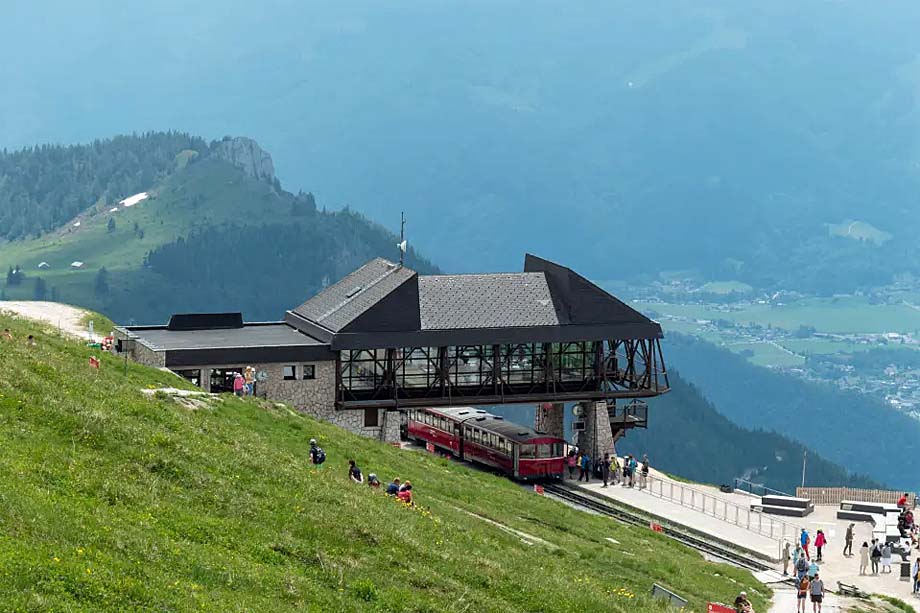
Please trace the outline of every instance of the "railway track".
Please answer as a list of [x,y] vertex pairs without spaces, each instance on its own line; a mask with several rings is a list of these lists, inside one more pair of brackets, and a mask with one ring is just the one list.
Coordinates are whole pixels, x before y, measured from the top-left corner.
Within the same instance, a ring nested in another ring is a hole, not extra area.
[[[671,538],[687,546],[738,567],[753,571],[771,570],[772,566],[762,561],[731,549],[723,545],[710,541],[690,533],[662,524],[662,533]],[[574,505],[611,517],[629,525],[640,526],[647,529],[650,519],[646,516],[604,502],[594,497],[582,494],[567,487],[553,484],[544,486],[544,492]]]

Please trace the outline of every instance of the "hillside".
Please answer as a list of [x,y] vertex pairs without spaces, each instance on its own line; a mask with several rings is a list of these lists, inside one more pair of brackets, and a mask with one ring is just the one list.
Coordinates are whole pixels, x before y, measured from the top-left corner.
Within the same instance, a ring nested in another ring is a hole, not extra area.
[[[671,393],[650,401],[649,429],[630,432],[618,445],[618,453],[648,454],[657,468],[696,481],[719,485],[732,483],[734,477],[744,477],[782,491],[793,492],[801,482],[803,453],[808,446],[807,480],[810,485],[880,488],[879,482],[859,474],[853,475],[839,465],[829,461],[813,450],[816,441],[806,440],[806,445],[759,425],[752,427],[739,426],[720,413],[696,386],[684,380],[676,370],[669,372]],[[867,473],[870,466],[855,466],[856,473]]]
[[[0,562],[0,599],[8,610],[112,611],[357,610],[469,611],[658,610],[647,594],[653,581],[661,582],[689,598],[691,609],[700,610],[709,597],[727,602],[744,586],[762,610],[768,591],[745,572],[703,561],[700,556],[651,531],[630,529],[604,518],[580,513],[505,480],[418,452],[399,450],[314,421],[278,405],[224,398],[180,403],[161,394],[143,395],[141,389],[185,383],[166,373],[129,363],[126,376],[117,357],[103,355],[101,370],[90,370],[86,361],[95,350],[58,338],[36,325],[0,315],[0,326],[13,328],[14,342],[1,340],[0,429],[5,451],[0,457]],[[346,478],[347,458],[387,479],[397,476],[413,481],[418,507],[408,508]],[[320,471],[307,467],[307,439],[317,437],[330,458]],[[22,342],[28,333],[38,334],[36,348]]]
[[[638,279],[667,270],[694,271],[706,280],[739,280],[755,286],[835,292],[886,281],[900,271],[920,272],[917,205],[920,98],[917,88],[920,8],[914,0],[892,0],[880,11],[875,3],[780,0],[755,4],[723,0],[670,3],[587,3],[560,9],[557,3],[524,1],[414,3],[287,3],[255,18],[246,7],[206,0],[176,28],[174,8],[154,3],[122,12],[58,2],[52,16],[41,4],[22,4],[0,29],[0,49],[10,58],[39,41],[55,41],[41,54],[0,68],[2,82],[15,84],[1,103],[0,142],[12,147],[51,141],[80,141],[141,126],[180,126],[213,137],[244,130],[278,156],[277,172],[286,185],[312,190],[322,202],[351,205],[382,222],[403,208],[411,220],[415,244],[451,271],[513,269],[524,250],[540,243],[547,257],[561,259],[577,244],[579,257],[565,260],[595,280],[611,273],[611,237],[642,236],[639,243],[617,242],[615,274]],[[133,99],[100,91],[96,75],[106,75]],[[854,222],[874,233],[841,236],[838,227]],[[138,22],[146,25],[143,46],[134,39]],[[67,99],[70,112],[61,114],[59,101]]]
[[[82,198],[79,212],[55,207],[55,215],[72,215],[37,238],[0,242],[0,271],[20,267],[23,273],[0,287],[6,299],[51,299],[93,308],[121,321],[160,323],[174,310],[242,309],[250,319],[273,319],[329,283],[377,255],[396,257],[396,237],[355,212],[318,210],[312,194],[285,192],[276,179],[259,174],[251,166],[267,155],[266,172],[271,170],[271,158],[248,139],[226,139],[208,145],[199,139],[154,133],[139,137],[117,138],[81,147],[39,148],[8,155],[9,159],[19,159],[23,169],[38,168],[39,175],[59,176],[73,162],[100,148],[99,158],[117,154],[134,160],[114,175],[130,177],[127,187],[109,188],[102,173],[90,164],[67,186]],[[162,139],[182,140],[174,149],[191,140],[198,148],[193,155],[174,153],[169,170],[157,174],[151,182],[141,182],[148,176],[134,168],[147,166],[165,156]],[[435,269],[410,247],[406,262],[424,273]],[[18,190],[34,201],[43,197],[38,185],[22,184]],[[117,202],[134,194],[143,190],[149,197],[128,208]],[[14,221],[31,219],[31,209],[13,208]],[[0,210],[12,202],[0,179]],[[83,268],[72,269],[72,262],[83,262]],[[241,145],[230,152],[229,144]]]
[[[920,478],[905,459],[916,455],[920,438],[920,422],[891,408],[878,398],[855,392],[841,391],[829,385],[809,382],[748,363],[744,357],[703,341],[673,333],[668,335],[666,358],[670,367],[678,369],[684,378],[693,382],[702,394],[728,419],[749,428],[774,431],[817,451],[823,457],[851,471],[864,474],[891,487],[914,490],[920,487]],[[892,450],[881,454],[880,449]]]

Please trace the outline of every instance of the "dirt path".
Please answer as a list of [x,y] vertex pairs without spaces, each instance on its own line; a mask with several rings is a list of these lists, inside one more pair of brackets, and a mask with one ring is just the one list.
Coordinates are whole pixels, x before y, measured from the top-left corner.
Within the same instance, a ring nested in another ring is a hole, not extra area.
[[89,338],[88,330],[81,323],[82,319],[87,315],[87,311],[73,306],[59,303],[42,301],[0,301],[0,310],[20,316],[44,322],[68,334],[81,338]]

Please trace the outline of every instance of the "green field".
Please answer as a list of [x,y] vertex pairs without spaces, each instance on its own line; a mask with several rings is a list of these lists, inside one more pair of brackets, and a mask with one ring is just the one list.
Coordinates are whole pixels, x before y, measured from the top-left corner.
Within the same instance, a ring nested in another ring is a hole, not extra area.
[[[0,340],[0,436],[4,442],[0,466],[0,596],[4,611],[499,611],[643,611],[664,610],[648,593],[655,581],[690,599],[689,610],[703,610],[707,599],[729,602],[744,588],[763,611],[770,592],[745,571],[705,562],[701,556],[652,531],[626,527],[607,518],[581,513],[504,479],[417,451],[397,449],[304,417],[282,405],[224,397],[190,405],[162,394],[145,397],[140,389],[187,384],[170,374],[130,363],[126,376],[120,358],[104,354],[98,372],[86,364],[94,350],[21,320],[0,316],[0,326],[13,328],[14,342]],[[418,506],[410,508],[346,478],[347,458],[387,480],[395,476],[413,480]],[[307,439],[317,437],[330,458],[320,471],[308,466]],[[37,348],[22,342],[30,332],[38,337]]]
[[[194,228],[228,223],[257,224],[291,220],[289,206],[283,206],[270,185],[248,179],[229,164],[215,159],[206,159],[193,164],[148,190],[152,197],[130,208],[120,207],[114,214],[106,207],[96,207],[80,218],[80,228],[69,224],[57,232],[31,240],[0,243],[0,270],[6,271],[10,266],[21,266],[28,277],[41,277],[49,287],[54,287],[67,302],[84,305],[96,304],[92,291],[97,271],[104,266],[112,274],[143,274],[142,267],[145,255],[158,246],[188,235]],[[7,299],[32,299],[34,283],[28,279],[20,287],[4,287]],[[86,266],[79,270],[70,269],[70,263],[80,260]],[[115,231],[110,233],[107,226],[110,218],[116,221]],[[40,271],[37,265],[46,261],[51,267]],[[134,228],[136,223],[143,237]]]

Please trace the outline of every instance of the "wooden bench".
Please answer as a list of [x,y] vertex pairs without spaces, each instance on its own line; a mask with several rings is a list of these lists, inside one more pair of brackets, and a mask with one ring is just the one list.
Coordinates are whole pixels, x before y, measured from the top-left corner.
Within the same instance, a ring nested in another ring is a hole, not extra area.
[[860,598],[868,598],[869,594],[861,590],[856,585],[847,584],[837,581],[838,593],[842,595]]

